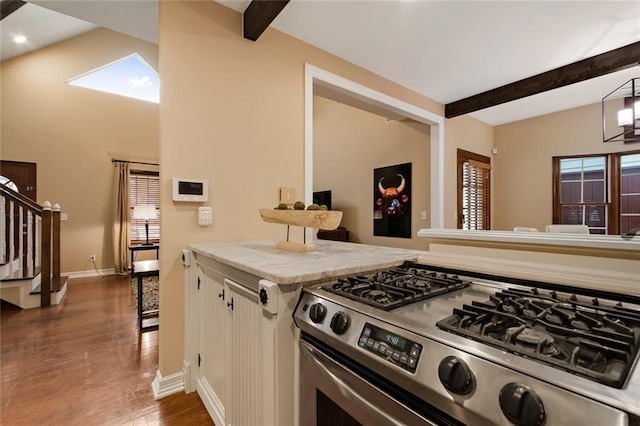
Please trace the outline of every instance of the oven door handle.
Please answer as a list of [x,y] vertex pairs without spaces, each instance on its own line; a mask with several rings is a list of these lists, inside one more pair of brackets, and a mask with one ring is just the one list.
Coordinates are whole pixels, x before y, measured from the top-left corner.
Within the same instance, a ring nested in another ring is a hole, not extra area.
[[[379,418],[386,420],[379,423],[381,424],[402,424],[398,420],[390,416],[378,407],[371,404],[355,390],[336,375],[330,368],[333,364],[329,358],[308,343],[301,341],[300,343],[308,352],[308,356],[315,366],[328,376],[337,384],[338,384],[346,397],[356,400],[361,404],[366,406],[376,413]],[[428,423],[436,426],[436,423]],[[322,359],[326,357],[326,361]]]

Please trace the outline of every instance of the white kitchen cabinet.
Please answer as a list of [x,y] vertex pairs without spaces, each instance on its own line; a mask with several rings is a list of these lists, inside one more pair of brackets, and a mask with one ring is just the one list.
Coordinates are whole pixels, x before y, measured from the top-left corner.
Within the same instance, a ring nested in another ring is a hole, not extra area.
[[216,396],[213,400],[215,410],[223,419],[225,414],[226,388],[227,341],[228,315],[225,299],[224,279],[211,271],[204,272],[200,270],[197,277],[200,278],[200,286],[195,295],[195,300],[198,305],[198,359],[199,369],[197,377],[199,385],[205,385],[209,386],[208,392]]
[[227,373],[228,411],[225,417],[226,424],[235,425],[253,425],[264,424],[264,405],[266,396],[263,387],[263,372],[261,368],[263,360],[262,335],[263,331],[262,316],[263,310],[258,304],[257,293],[252,292],[229,280],[225,280],[230,305],[228,309],[228,325],[227,330],[228,360],[227,365],[229,369]]
[[[209,259],[200,258],[190,266],[195,269],[189,276],[196,282],[186,287],[191,293],[186,297],[190,300],[192,324],[186,328],[197,337],[192,343],[191,352],[197,352],[187,374],[191,374],[197,390],[214,421],[218,425],[284,425],[293,424],[294,360],[294,328],[285,324],[292,324],[291,314],[295,301],[295,291],[284,292],[276,285],[273,295],[280,302],[275,314],[264,309],[258,298],[259,278]],[[291,290],[295,286],[286,286]]]
[[[293,322],[292,316],[301,287],[323,283],[360,272],[397,266],[408,260],[416,260],[422,252],[400,249],[318,240],[316,252],[300,253],[277,250],[275,241],[251,241],[199,244],[189,247],[185,262],[185,349],[183,373],[185,392],[197,391],[216,425],[251,426],[287,426],[296,424],[298,400],[296,341],[297,330]],[[264,290],[269,299],[264,303],[259,297],[260,290]],[[229,304],[233,298],[233,311]],[[219,297],[223,290],[225,299]]]

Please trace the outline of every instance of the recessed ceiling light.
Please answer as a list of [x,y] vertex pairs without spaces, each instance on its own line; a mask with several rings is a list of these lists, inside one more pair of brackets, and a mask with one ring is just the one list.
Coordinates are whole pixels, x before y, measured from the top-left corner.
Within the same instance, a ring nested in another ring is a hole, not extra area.
[[14,42],[17,43],[24,43],[27,39],[26,37],[22,35],[19,35],[14,37]]

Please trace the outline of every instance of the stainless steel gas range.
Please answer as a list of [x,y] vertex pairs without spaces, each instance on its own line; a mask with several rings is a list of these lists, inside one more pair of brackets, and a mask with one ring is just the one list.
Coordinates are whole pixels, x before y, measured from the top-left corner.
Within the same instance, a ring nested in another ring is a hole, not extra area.
[[460,271],[407,262],[401,267],[347,278],[303,290],[294,314],[294,320],[300,331],[300,425],[390,424],[547,425],[640,425],[640,369],[637,365],[640,342],[640,299],[628,296]]

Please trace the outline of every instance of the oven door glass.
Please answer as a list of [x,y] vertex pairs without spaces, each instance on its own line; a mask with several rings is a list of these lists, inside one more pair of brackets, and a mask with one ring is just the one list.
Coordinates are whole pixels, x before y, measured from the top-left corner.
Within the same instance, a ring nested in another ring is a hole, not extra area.
[[319,426],[332,426],[336,425],[345,426],[362,426],[362,424],[355,419],[321,391],[317,389],[316,394],[316,424]]
[[313,426],[356,425],[393,425],[397,424],[424,425],[435,425],[440,423],[432,422],[370,383],[314,346],[304,341],[300,341],[300,424]]

